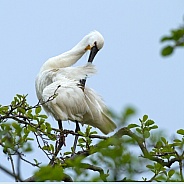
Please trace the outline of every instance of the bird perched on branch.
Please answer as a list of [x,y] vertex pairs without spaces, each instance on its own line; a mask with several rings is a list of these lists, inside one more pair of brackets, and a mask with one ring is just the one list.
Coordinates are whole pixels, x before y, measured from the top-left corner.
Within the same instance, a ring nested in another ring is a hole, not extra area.
[[[79,128],[78,122],[96,127],[105,134],[107,134],[115,129],[117,127],[107,114],[107,109],[103,101],[99,95],[93,90],[85,85],[86,80],[89,76],[94,74],[97,71],[92,63],[95,56],[99,50],[103,47],[104,41],[103,36],[97,31],[93,31],[87,35],[75,46],[70,50],[60,55],[51,58],[46,61],[41,68],[39,73],[36,79],[36,90],[37,96],[41,103],[43,103],[44,110],[49,114],[51,114],[58,122],[60,130],[62,127],[62,121],[68,120],[76,122],[76,132]],[[86,65],[77,67],[72,67],[89,49],[90,53],[88,61]],[[54,95],[56,96],[51,100],[47,100]]]

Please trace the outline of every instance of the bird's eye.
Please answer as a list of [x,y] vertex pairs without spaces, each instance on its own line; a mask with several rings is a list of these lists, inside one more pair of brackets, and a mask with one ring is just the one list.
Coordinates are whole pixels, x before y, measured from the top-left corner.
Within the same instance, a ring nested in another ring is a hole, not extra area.
[[99,50],[97,44],[96,40],[94,43],[94,48],[95,46],[97,50]]

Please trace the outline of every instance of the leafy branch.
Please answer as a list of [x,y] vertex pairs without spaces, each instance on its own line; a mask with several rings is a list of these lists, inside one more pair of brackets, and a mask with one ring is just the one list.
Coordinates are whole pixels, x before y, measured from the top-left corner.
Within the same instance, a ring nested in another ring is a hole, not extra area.
[[178,28],[179,29],[174,29],[170,31],[170,35],[168,36],[164,36],[161,38],[161,42],[166,42],[169,43],[167,42],[171,43],[167,45],[162,49],[161,54],[161,55],[165,57],[166,56],[167,56],[171,55],[176,48],[183,47],[184,45],[184,25],[183,25]]
[[[98,177],[92,179],[95,181],[129,181],[133,179],[125,177],[121,180],[120,176],[123,177],[122,170],[128,170],[132,164],[137,163],[139,166],[140,159],[144,159],[148,163],[145,168],[153,172],[153,176],[149,179],[144,178],[143,181],[171,181],[171,178],[175,177],[179,181],[183,181],[183,165],[184,153],[183,149],[184,141],[184,137],[180,139],[174,139],[172,143],[170,143],[162,136],[158,137],[158,141],[150,144],[152,134],[152,131],[159,128],[154,121],[148,118],[148,115],[144,115],[139,121],[139,124],[130,124],[124,127],[120,127],[118,131],[111,136],[100,136],[89,126],[87,126],[86,131],[76,133],[72,130],[62,130],[51,127],[50,123],[46,122],[48,116],[41,114],[41,108],[38,104],[34,106],[29,106],[24,95],[17,95],[9,106],[0,106],[0,147],[2,147],[5,154],[9,157],[12,167],[12,171],[6,172],[3,166],[0,169],[14,177],[16,181],[22,181],[20,177],[20,168],[14,168],[14,156],[17,156],[19,164],[18,165],[20,166],[20,161],[26,162],[26,163],[38,168],[34,175],[24,181],[43,181],[47,180],[54,181],[73,181],[74,179],[67,174],[67,169],[71,168],[77,177],[91,171],[99,173]],[[44,166],[37,160],[30,161],[24,158],[25,153],[33,151],[32,150],[31,142],[35,140],[40,148],[49,160],[48,165]],[[67,139],[67,135],[79,135],[78,146],[79,150],[74,156],[71,147],[71,151],[63,152],[62,149],[65,143],[62,138]],[[136,158],[128,152],[128,145],[131,144],[139,147],[141,152],[140,157]],[[123,113],[125,117],[117,117],[117,121],[123,121],[123,126],[128,118],[134,111],[129,108]],[[172,169],[170,169],[174,163],[178,163],[178,172]],[[55,170],[61,174],[51,176],[47,174]],[[180,135],[184,136],[184,129],[181,129],[176,132]],[[97,144],[93,144],[94,139],[98,140]],[[132,172],[136,172],[136,168],[129,170]],[[105,164],[108,169],[103,168],[104,163]],[[180,175],[180,179],[176,176]]]

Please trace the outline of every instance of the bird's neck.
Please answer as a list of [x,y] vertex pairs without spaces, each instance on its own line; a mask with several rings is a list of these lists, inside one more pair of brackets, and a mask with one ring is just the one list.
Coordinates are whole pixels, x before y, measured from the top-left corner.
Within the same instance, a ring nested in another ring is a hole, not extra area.
[[86,52],[84,47],[79,41],[79,44],[78,44],[70,50],[62,54],[51,58],[46,61],[43,65],[41,69],[41,71],[50,70],[50,69],[63,68],[71,66],[77,62],[82,56],[85,52]]

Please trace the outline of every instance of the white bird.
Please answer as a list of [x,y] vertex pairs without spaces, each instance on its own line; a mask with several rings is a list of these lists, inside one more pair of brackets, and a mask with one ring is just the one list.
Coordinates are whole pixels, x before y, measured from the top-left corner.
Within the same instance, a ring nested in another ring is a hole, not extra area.
[[[43,105],[44,109],[47,113],[52,115],[58,122],[60,128],[62,129],[61,121],[70,120],[74,122],[79,122],[83,125],[84,124],[90,125],[99,129],[105,134],[107,134],[115,129],[117,127],[107,114],[107,108],[104,103],[100,96],[93,90],[85,86],[85,81],[87,77],[95,73],[96,70],[92,62],[97,52],[103,47],[104,41],[103,37],[98,31],[93,31],[87,35],[74,47],[70,50],[60,55],[51,58],[46,61],[41,68],[35,83],[37,96],[41,103],[45,103]],[[87,65],[76,67],[71,67],[87,52],[85,51],[90,50],[90,54]],[[54,100],[49,100],[54,94],[55,96]],[[79,130],[79,127],[76,127],[76,130]]]

